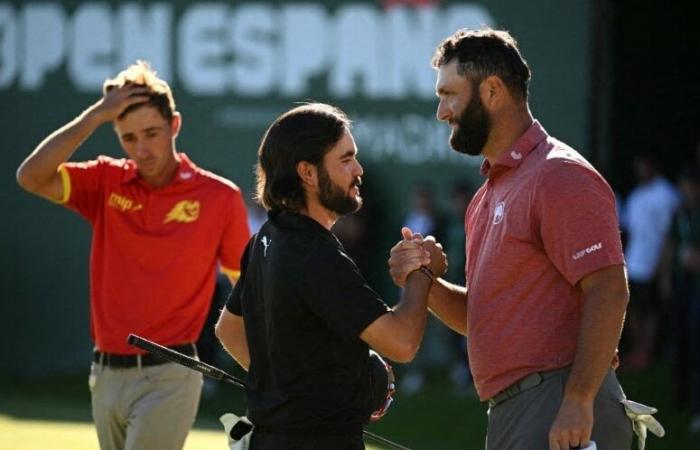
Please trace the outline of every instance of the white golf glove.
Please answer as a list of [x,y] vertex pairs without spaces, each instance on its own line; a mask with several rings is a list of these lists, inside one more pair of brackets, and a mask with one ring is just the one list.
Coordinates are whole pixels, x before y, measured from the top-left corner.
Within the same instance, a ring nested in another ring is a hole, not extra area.
[[633,429],[638,438],[638,450],[645,450],[645,443],[647,435],[647,429],[658,437],[662,437],[666,434],[663,427],[652,415],[656,413],[658,409],[626,399],[621,401],[624,406],[627,415],[632,422]]
[[232,413],[227,413],[222,415],[219,419],[223,425],[228,439],[229,449],[232,450],[248,450],[253,427],[253,425],[246,416],[239,417]]

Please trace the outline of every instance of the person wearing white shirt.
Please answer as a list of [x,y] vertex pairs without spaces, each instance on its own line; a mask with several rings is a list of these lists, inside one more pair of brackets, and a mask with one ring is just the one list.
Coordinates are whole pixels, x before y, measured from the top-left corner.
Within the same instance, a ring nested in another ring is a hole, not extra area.
[[629,195],[622,213],[622,225],[627,233],[627,243],[625,251],[631,296],[628,314],[627,357],[622,362],[629,370],[642,370],[649,364],[655,344],[658,323],[657,300],[657,276],[665,242],[674,214],[680,203],[680,196],[675,186],[661,175],[654,155],[649,152],[635,156],[633,167],[638,183]]

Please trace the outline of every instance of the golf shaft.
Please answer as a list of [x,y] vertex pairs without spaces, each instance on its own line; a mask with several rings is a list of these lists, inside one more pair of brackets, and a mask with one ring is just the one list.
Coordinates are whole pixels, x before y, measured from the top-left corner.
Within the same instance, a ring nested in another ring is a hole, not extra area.
[[144,338],[130,333],[127,339],[128,344],[141,348],[162,359],[179,364],[208,376],[217,380],[225,381],[243,388],[246,387],[244,382],[220,369],[193,358]]
[[[162,359],[182,365],[188,368],[199,372],[206,376],[222,381],[228,382],[244,389],[246,388],[245,382],[233,376],[222,370],[191,357],[134,334],[129,334],[127,341],[129,344],[140,348]],[[366,430],[363,430],[363,434],[368,438],[397,450],[412,450],[404,446]]]

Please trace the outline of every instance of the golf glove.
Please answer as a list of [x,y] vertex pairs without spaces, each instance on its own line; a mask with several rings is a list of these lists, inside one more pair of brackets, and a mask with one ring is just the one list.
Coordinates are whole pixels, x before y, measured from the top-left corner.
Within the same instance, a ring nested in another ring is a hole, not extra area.
[[645,405],[626,399],[621,401],[624,406],[626,414],[632,422],[633,429],[638,439],[638,450],[644,450],[648,430],[658,437],[662,437],[666,434],[663,427],[652,415],[658,412],[656,408]]
[[223,425],[227,436],[230,450],[248,450],[250,444],[250,440],[253,428],[252,424],[246,416],[239,417],[232,413],[227,413],[222,415],[219,419]]

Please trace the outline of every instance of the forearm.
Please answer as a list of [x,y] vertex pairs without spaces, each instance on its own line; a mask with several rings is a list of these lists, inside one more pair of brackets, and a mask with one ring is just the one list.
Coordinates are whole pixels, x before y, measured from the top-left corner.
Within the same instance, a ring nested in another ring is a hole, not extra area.
[[248,370],[250,363],[250,357],[244,321],[242,317],[234,315],[224,308],[215,327],[215,333],[224,348],[243,369]]
[[393,309],[393,314],[399,324],[398,328],[403,336],[403,340],[409,345],[417,349],[419,346],[423,336],[427,319],[427,298],[431,283],[431,279],[426,275],[419,271],[415,271],[407,277],[405,287],[402,298],[398,305]]
[[467,322],[467,291],[466,287],[459,286],[448,282],[442,279],[436,279],[432,285],[429,294],[429,301],[428,305],[432,313],[447,326],[456,332],[466,336],[468,331]]
[[57,170],[60,165],[68,159],[84,140],[92,134],[102,123],[92,112],[91,107],[73,120],[54,132],[42,141],[23,162],[17,170],[17,180],[22,187],[28,191],[41,194],[42,189],[58,177]]
[[424,333],[427,317],[427,297],[431,281],[426,275],[415,270],[407,276],[404,293],[399,304],[390,311],[378,318],[362,331],[360,338],[366,342],[375,350],[384,356],[396,362],[405,363],[410,362],[415,356]]
[[620,337],[627,301],[627,296],[623,294],[607,297],[595,292],[585,296],[580,330],[577,343],[576,355],[568,381],[565,388],[564,397],[592,403],[604,378],[611,365]]

